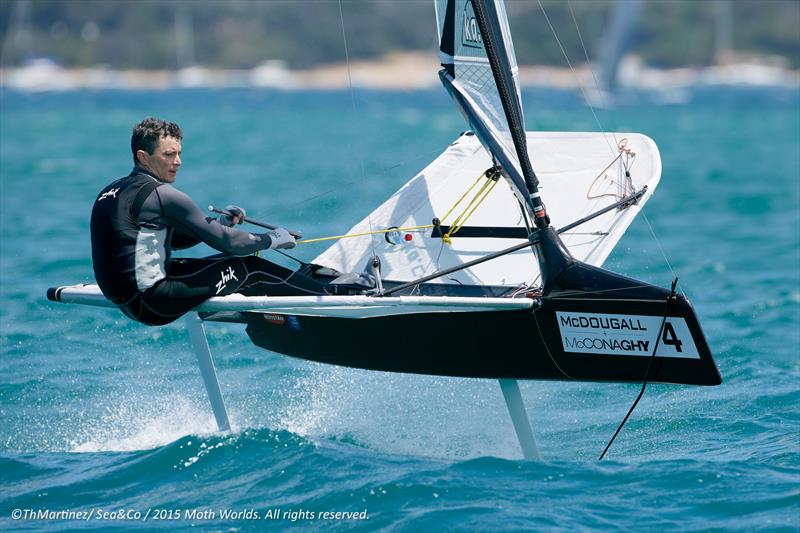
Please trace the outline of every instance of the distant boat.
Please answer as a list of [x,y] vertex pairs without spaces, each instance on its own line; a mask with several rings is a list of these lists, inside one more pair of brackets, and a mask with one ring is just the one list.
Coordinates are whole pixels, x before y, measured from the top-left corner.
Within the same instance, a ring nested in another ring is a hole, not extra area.
[[631,37],[641,10],[641,0],[617,0],[614,5],[612,20],[606,36],[603,40],[604,45],[601,50],[601,68],[600,83],[602,88],[610,92],[615,91],[619,83],[618,78],[619,64],[630,45]]
[[[624,382],[650,381],[713,386],[722,381],[693,308],[681,294],[599,268],[658,184],[662,166],[656,143],[642,134],[628,133],[525,132],[515,56],[504,5],[490,0],[437,0],[436,7],[442,66],[440,80],[472,128],[347,233],[364,236],[340,240],[299,271],[333,285],[349,286],[355,294],[322,296],[232,296],[209,299],[187,321],[220,427],[227,427],[227,418],[200,320],[245,323],[251,341],[261,348],[309,360],[371,370],[499,379],[526,458],[538,456],[516,379]],[[111,307],[95,285],[58,287],[47,292],[51,300]],[[365,269],[372,275],[343,274]]]

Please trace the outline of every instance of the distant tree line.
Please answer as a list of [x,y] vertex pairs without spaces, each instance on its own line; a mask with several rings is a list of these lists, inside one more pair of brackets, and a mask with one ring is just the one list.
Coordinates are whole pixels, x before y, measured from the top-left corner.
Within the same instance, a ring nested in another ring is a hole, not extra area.
[[[394,51],[436,51],[436,29],[432,0],[283,0],[1,0],[0,19],[3,67],[18,65],[31,58],[46,57],[68,67],[102,65],[114,68],[168,69],[196,64],[224,68],[251,68],[266,60],[282,60],[291,68],[304,68],[345,60],[345,38],[350,59],[375,59]],[[711,65],[724,47],[741,54],[783,56],[794,69],[800,67],[800,0],[645,0],[631,35],[630,49],[650,65],[664,67]],[[520,64],[566,65],[563,54],[547,21],[548,18],[572,64],[584,63],[586,54],[597,56],[616,0],[542,0],[545,14],[536,0],[507,0],[507,6]]]

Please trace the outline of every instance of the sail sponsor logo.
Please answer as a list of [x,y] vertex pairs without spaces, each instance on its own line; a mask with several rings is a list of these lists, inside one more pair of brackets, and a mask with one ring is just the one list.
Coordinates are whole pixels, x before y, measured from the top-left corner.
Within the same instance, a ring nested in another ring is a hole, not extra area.
[[224,270],[220,272],[221,278],[216,284],[216,293],[217,295],[225,289],[227,285],[227,283],[233,280],[238,281],[238,278],[236,277],[232,267],[228,266],[227,271]]
[[482,37],[479,28],[477,20],[475,16],[471,1],[467,0],[465,3],[463,12],[462,45],[470,47],[479,48],[483,47]]
[[[669,317],[665,320],[660,316],[606,314],[556,311],[556,317],[564,351],[568,353],[578,353],[612,355],[651,356],[658,343],[656,355],[664,357],[691,358],[699,359],[699,354],[687,324],[682,317]],[[665,325],[662,330],[662,319]]]
[[625,318],[620,319],[594,316],[590,317],[582,316],[559,316],[560,325],[576,328],[610,329],[625,330],[646,331],[639,320],[629,320]]
[[573,337],[565,337],[564,341],[565,351],[568,347],[573,349],[576,348],[582,350],[591,349],[609,351],[621,350],[627,352],[647,352],[651,341],[638,339],[608,339],[585,337],[587,338]]
[[[409,273],[410,279],[421,277],[426,274],[426,266],[431,261],[430,257],[421,240],[408,242],[406,246],[395,246],[387,243],[383,258],[384,264],[389,266],[384,268],[392,268],[396,266]],[[424,251],[421,254],[420,250]]]

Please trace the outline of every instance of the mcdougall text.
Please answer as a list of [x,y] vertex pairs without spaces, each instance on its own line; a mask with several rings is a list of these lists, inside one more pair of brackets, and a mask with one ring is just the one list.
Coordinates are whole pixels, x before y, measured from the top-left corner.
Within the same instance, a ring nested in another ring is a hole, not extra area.
[[624,330],[647,331],[647,328],[642,325],[640,320],[628,319],[593,317],[589,318],[582,316],[578,316],[560,315],[560,325],[576,328],[589,328],[619,330]]

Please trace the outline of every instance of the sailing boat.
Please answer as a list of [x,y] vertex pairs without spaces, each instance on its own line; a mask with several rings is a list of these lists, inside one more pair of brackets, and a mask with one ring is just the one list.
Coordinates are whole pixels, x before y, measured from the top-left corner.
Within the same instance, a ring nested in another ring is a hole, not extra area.
[[[645,135],[629,133],[526,132],[515,56],[504,5],[490,0],[437,0],[436,9],[442,62],[441,81],[470,126],[444,152],[347,233],[365,237],[340,240],[299,271],[335,285],[344,273],[369,268],[375,283],[361,294],[320,296],[232,296],[207,300],[187,322],[219,425],[225,427],[227,419],[201,322],[207,321],[244,323],[251,341],[261,348],[303,359],[370,370],[499,379],[526,457],[537,456],[516,381],[520,379],[634,382],[648,381],[716,386],[722,381],[694,310],[685,297],[669,290],[599,268],[653,192],[662,172],[656,144]],[[96,286],[67,286],[48,291],[51,300],[108,306]]]

